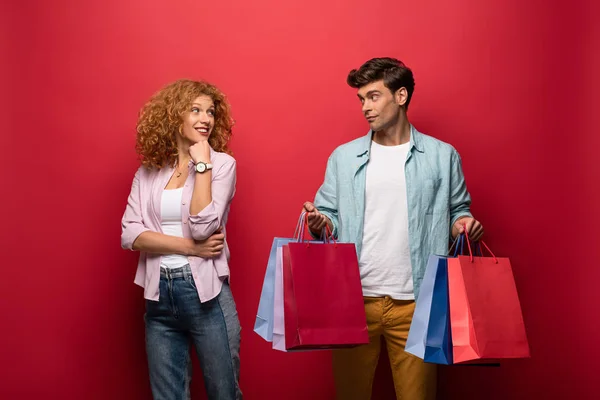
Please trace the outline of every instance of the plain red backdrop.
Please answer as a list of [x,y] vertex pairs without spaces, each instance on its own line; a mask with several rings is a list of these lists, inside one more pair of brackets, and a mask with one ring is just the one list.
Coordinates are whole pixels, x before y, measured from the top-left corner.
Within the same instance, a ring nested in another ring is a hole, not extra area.
[[[598,118],[597,103],[600,40],[598,3],[579,1],[455,0],[420,2],[396,1],[189,1],[103,1],[47,0],[43,1],[4,1],[1,6],[1,90],[2,205],[0,304],[2,323],[0,331],[0,397],[4,399],[150,399],[144,348],[142,290],[132,283],[137,255],[119,248],[120,221],[137,163],[134,148],[136,116],[140,106],[161,86],[180,77],[211,80],[228,94],[236,121],[232,146],[238,162],[238,185],[228,229],[231,252],[232,285],[242,325],[242,386],[247,399],[332,399],[333,390],[328,352],[285,354],[273,351],[252,330],[272,236],[290,236],[303,201],[312,199],[323,178],[327,156],[337,145],[367,133],[355,92],[344,83],[347,72],[373,56],[392,56],[402,59],[415,71],[416,89],[409,117],[420,130],[451,143],[460,151],[475,214],[485,225],[487,241],[495,252],[512,260],[532,350],[532,359],[509,362],[500,368],[443,368],[440,378],[440,399],[596,399],[595,363],[600,358],[599,271],[594,255],[598,241]],[[388,369],[384,364],[378,371],[375,399],[394,398]],[[196,369],[193,398],[203,399],[200,372]]]

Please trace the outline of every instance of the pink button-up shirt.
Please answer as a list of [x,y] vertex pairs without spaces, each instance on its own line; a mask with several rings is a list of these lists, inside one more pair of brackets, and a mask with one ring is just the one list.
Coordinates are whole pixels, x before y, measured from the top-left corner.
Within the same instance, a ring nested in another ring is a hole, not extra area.
[[[190,173],[184,185],[182,199],[182,225],[184,237],[202,241],[210,236],[221,226],[224,234],[231,201],[235,193],[236,175],[236,162],[234,158],[225,153],[217,152],[211,149],[212,175],[212,202],[197,215],[190,215],[190,206],[196,174],[193,162],[189,164]],[[140,234],[146,231],[162,232],[161,223],[161,201],[162,193],[174,172],[174,168],[148,169],[142,166],[135,174],[126,209],[122,219],[122,227],[121,244],[123,248],[132,250],[133,243]],[[217,296],[221,292],[222,283],[229,275],[229,250],[226,241],[224,249],[218,257],[207,259],[188,255],[188,259],[201,302],[205,302]],[[149,300],[159,301],[159,288],[161,255],[141,252],[134,282],[144,288],[144,297]]]

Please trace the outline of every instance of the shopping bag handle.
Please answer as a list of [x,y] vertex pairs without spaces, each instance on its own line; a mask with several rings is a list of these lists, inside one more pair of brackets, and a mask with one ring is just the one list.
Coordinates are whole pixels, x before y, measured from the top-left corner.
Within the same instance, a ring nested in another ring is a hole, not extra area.
[[[330,239],[332,240],[335,247],[337,247],[337,242],[333,236],[331,231],[329,225],[326,223],[321,233],[321,238],[324,243],[330,243]],[[304,241],[305,233],[304,229],[305,230],[309,230],[308,221],[308,217],[306,214],[304,217],[303,231],[302,236],[302,241]],[[307,247],[311,246],[310,245],[310,241],[307,241]]]
[[296,239],[298,238],[302,228],[303,219],[305,212],[302,212],[300,215],[293,235],[292,238]]
[[[307,212],[302,212],[299,218],[297,226],[293,238],[298,242],[304,242],[305,238],[306,230],[309,230]],[[337,242],[333,236],[328,224],[326,224],[321,233],[321,240],[325,243],[330,243],[330,238],[337,248]],[[311,245],[310,244],[310,240],[306,240],[307,246]]]
[[[450,256],[451,252],[456,244],[456,248],[454,250],[454,254],[453,252],[452,257],[457,257],[457,255],[461,255],[464,254],[464,234],[459,234],[455,239],[449,249],[446,256]],[[479,242],[475,242],[475,255],[477,255],[483,258],[483,254],[481,250],[480,242],[478,241]],[[459,251],[459,247],[460,245],[460,249]]]
[[[468,234],[468,230],[467,229],[466,224],[463,225],[467,244],[468,246],[470,258],[470,262],[473,262],[473,253],[471,248],[470,241]],[[480,240],[479,242],[485,247],[492,256],[494,259],[494,261],[497,265],[498,261],[497,258],[484,241]],[[479,246],[479,250],[482,255],[483,256],[482,252],[480,247]]]
[[464,239],[463,235],[458,235],[454,241],[453,242],[448,251],[447,255],[450,255],[455,245],[457,246],[455,247],[453,257],[456,257],[459,253],[459,245],[460,247],[460,254],[463,254],[464,248]]

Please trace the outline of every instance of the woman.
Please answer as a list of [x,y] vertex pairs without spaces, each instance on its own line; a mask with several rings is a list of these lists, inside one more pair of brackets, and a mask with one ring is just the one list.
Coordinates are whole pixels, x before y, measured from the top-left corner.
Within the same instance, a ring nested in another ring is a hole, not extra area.
[[228,148],[232,124],[229,105],[224,95],[214,86],[204,82],[181,80],[167,86],[154,95],[141,111],[137,125],[137,148],[142,164],[135,175],[122,222],[122,248],[141,251],[135,283],[145,288],[146,310],[146,348],[152,392],[155,400],[189,398],[190,367],[189,342],[193,342],[202,368],[208,399],[242,399],[238,383],[239,369],[240,326],[234,301],[228,284],[229,270],[225,226],[236,184],[236,163]]

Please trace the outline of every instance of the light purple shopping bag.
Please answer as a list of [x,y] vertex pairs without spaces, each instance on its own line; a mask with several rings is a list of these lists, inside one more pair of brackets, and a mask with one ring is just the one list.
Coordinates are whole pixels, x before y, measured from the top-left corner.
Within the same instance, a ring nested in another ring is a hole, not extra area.
[[284,303],[283,288],[283,273],[282,252],[282,248],[278,247],[276,251],[275,276],[274,304],[273,321],[273,331],[272,348],[281,351],[286,352],[285,339]]

